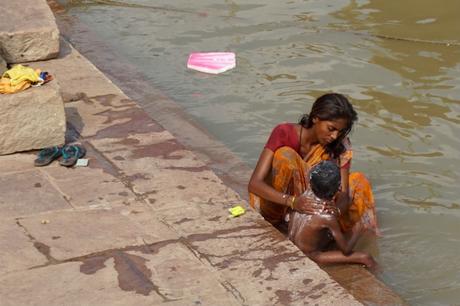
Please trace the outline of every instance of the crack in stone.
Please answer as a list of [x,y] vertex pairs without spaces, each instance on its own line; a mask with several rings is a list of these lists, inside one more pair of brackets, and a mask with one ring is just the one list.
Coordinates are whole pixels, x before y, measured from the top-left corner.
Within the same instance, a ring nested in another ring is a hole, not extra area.
[[[107,250],[64,260],[57,260],[49,256],[50,260],[45,264],[29,268],[30,270],[45,267],[51,265],[55,265],[73,262],[81,262],[80,272],[89,275],[94,274],[101,269],[105,268],[105,261],[113,257],[114,261],[114,267],[118,275],[118,283],[120,288],[126,291],[130,291],[147,296],[151,291],[155,291],[165,302],[176,300],[168,297],[162,293],[159,286],[155,285],[151,279],[152,272],[147,268],[146,263],[147,259],[136,255],[129,254],[128,251],[137,251],[146,254],[153,254],[158,253],[161,248],[170,244],[179,242],[179,239],[172,239],[146,245],[132,246],[116,249]],[[47,250],[49,251],[49,246]]]
[[239,290],[233,286],[230,282],[226,281],[222,281],[224,282],[220,282],[223,287],[242,304],[245,305],[246,301],[245,299]]
[[201,172],[208,171],[211,169],[207,166],[203,166],[187,167],[171,166],[167,166],[169,167],[165,167],[165,169],[172,170],[181,170],[191,172]]
[[16,218],[16,224],[22,229],[24,233],[29,239],[33,244],[33,245],[37,250],[40,253],[45,256],[48,261],[48,263],[50,263],[54,264],[59,262],[59,261],[52,257],[51,254],[50,247],[34,238],[25,227],[20,222],[20,218]]

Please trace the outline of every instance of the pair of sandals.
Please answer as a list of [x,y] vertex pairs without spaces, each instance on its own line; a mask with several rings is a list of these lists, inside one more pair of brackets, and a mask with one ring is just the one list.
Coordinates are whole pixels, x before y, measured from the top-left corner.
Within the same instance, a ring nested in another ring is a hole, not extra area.
[[82,145],[76,144],[62,146],[55,146],[43,149],[38,153],[37,157],[34,162],[34,165],[38,167],[49,165],[51,162],[60,157],[59,164],[63,166],[70,167],[74,166],[76,164],[77,160],[85,156],[86,150]]

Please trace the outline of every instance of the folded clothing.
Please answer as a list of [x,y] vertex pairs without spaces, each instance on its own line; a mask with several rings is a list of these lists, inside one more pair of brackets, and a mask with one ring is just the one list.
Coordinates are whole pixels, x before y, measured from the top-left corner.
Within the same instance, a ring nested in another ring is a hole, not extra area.
[[10,94],[18,92],[26,89],[33,85],[43,84],[45,80],[40,77],[41,70],[39,69],[34,70],[34,69],[19,64],[8,70],[4,72],[0,80],[0,94]]

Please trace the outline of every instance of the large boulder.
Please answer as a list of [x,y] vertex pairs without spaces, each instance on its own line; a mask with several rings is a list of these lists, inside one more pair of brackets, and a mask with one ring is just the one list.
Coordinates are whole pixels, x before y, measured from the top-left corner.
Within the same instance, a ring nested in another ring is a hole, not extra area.
[[45,0],[9,0],[1,2],[0,35],[0,55],[5,59],[7,63],[18,63],[48,59],[57,57],[59,50],[59,33],[54,16]]
[[0,94],[0,155],[29,150],[64,144],[65,138],[66,122],[64,110],[64,104],[60,94],[59,84],[54,80],[40,87],[33,87],[21,92],[13,94]]

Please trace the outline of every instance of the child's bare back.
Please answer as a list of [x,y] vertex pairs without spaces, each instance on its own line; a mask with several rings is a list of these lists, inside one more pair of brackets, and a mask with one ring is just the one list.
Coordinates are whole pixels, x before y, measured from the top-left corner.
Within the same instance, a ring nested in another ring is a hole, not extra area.
[[328,220],[335,217],[329,214],[308,215],[293,211],[290,215],[289,230],[289,239],[295,243],[306,255],[314,251],[324,250],[331,241],[332,237],[330,235],[329,229],[324,227]]
[[[310,258],[316,262],[321,264],[342,263],[353,263],[362,264],[369,268],[373,268],[377,265],[375,261],[369,254],[362,252],[353,252],[352,250],[363,230],[362,226],[359,224],[354,228],[350,239],[346,239],[341,230],[336,216],[332,214],[307,215],[294,211],[290,213],[289,230],[289,238],[296,245]],[[332,239],[335,240],[339,250],[325,250]]]

